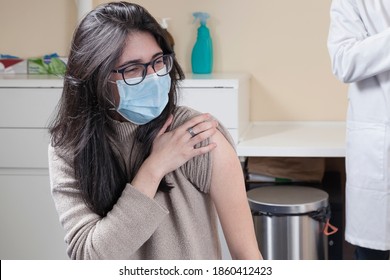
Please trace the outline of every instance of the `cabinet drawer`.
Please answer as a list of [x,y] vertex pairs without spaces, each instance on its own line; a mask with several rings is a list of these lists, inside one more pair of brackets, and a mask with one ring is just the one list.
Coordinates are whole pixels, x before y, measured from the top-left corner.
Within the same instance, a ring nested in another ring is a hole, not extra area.
[[48,154],[49,134],[47,129],[19,129],[13,128],[9,129],[3,128],[0,131],[1,146],[0,144],[0,168],[48,168]]
[[56,259],[67,260],[66,247],[64,240],[65,233],[60,224],[58,217],[51,195],[48,175],[26,174],[22,173],[20,174],[0,176],[0,219],[1,223],[0,232],[0,259],[21,260],[49,260]]
[[0,88],[0,127],[29,127],[42,128],[47,127],[50,118],[56,107],[62,92],[62,88]]
[[237,89],[223,88],[179,88],[178,105],[185,105],[203,113],[209,113],[219,120],[223,125],[229,129],[234,129],[238,127],[238,116],[237,93]]

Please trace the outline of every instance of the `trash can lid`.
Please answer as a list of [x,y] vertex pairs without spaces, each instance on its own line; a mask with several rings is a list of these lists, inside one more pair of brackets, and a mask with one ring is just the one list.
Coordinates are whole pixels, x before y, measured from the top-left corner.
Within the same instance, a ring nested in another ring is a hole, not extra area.
[[279,185],[277,186],[269,186],[259,187],[248,191],[247,194],[249,203],[251,210],[275,214],[301,214],[319,210],[320,208],[328,206],[328,195],[326,192],[316,188],[300,186],[283,186]]

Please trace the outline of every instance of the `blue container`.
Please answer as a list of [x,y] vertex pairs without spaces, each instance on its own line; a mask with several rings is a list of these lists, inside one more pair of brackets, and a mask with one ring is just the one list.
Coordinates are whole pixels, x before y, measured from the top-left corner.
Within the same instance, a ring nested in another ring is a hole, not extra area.
[[199,12],[194,13],[195,20],[200,19],[200,25],[197,32],[197,39],[192,51],[191,61],[192,65],[192,72],[196,74],[208,74],[212,72],[213,66],[213,49],[212,40],[209,29],[206,25],[206,21],[209,17],[208,13]]

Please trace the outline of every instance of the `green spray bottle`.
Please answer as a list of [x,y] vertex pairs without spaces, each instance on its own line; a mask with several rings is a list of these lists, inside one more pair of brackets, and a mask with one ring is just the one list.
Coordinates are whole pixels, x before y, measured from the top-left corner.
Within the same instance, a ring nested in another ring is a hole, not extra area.
[[191,59],[192,67],[192,72],[198,74],[208,74],[212,72],[213,66],[213,52],[212,39],[210,35],[210,32],[206,24],[207,19],[210,17],[208,13],[202,12],[196,12],[192,14],[195,18],[196,22],[199,18],[200,25],[197,31],[197,39],[193,48],[192,53]]

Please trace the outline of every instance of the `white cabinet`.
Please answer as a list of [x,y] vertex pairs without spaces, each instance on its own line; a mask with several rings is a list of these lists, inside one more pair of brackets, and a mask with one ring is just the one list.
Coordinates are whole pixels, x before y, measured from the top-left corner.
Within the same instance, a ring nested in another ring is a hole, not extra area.
[[5,75],[0,77],[0,214],[0,259],[67,259],[66,248],[64,241],[64,232],[60,224],[50,192],[48,169],[47,151],[49,140],[47,129],[47,122],[57,103],[61,93],[62,80],[47,76]]
[[1,224],[0,231],[0,258],[3,259],[67,259],[65,242],[63,240],[65,235],[62,228],[59,223],[58,218],[50,192],[48,173],[46,170],[22,169],[12,169],[8,170],[0,170],[0,220]]
[[203,75],[187,74],[185,79],[179,86],[178,104],[182,105],[186,105],[204,113],[210,113],[216,118],[227,128],[236,144],[238,143],[249,125],[249,90],[250,76],[246,74],[217,74]]
[[[0,259],[67,259],[63,230],[59,223],[58,216],[51,198],[49,181],[47,148],[49,142],[48,123],[56,107],[62,92],[63,80],[53,76],[35,75],[0,75],[0,211]],[[236,143],[249,124],[249,76],[242,74],[214,74],[212,75],[189,75],[180,85],[178,103],[191,107],[201,112],[209,112],[226,126]],[[223,236],[221,236],[224,258],[229,258]]]

